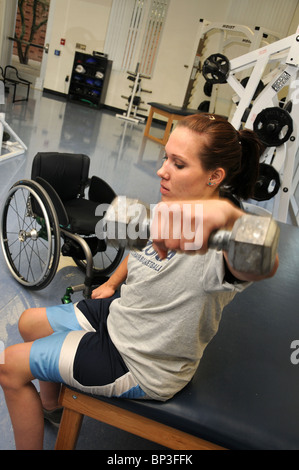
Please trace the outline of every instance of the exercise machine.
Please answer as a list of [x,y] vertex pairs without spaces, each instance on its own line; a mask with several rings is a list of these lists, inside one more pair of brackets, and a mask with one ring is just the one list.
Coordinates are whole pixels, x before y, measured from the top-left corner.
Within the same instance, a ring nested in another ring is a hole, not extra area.
[[[266,147],[260,161],[260,179],[258,183],[255,199],[259,201],[267,201],[275,196],[272,211],[274,217],[281,222],[287,222],[289,207],[298,226],[299,224],[299,208],[294,196],[299,180],[298,167],[296,171],[296,157],[298,149],[299,87],[298,75],[299,69],[299,26],[295,34],[250,52],[229,61],[223,54],[213,54],[204,61],[202,72],[208,83],[213,84],[228,83],[234,91],[233,106],[229,119],[233,126],[237,129],[244,127],[255,130]],[[250,75],[246,83],[242,82],[239,74],[250,68]],[[269,64],[273,67],[268,72]]]
[[[212,39],[217,39],[217,49],[218,53],[225,54],[228,48],[233,45],[245,46],[249,52],[257,49],[281,38],[277,33],[262,27],[256,26],[254,30],[244,25],[232,24],[217,22],[211,22],[205,19],[201,19],[196,41],[196,51],[188,84],[183,104],[183,107],[195,107],[194,103],[196,98],[197,90],[201,89],[200,83],[198,83],[202,69],[202,58]],[[218,84],[211,85],[210,83],[206,83],[203,89],[204,92],[210,99],[201,103],[207,105],[207,111],[211,112],[215,112],[215,108],[218,92]]]

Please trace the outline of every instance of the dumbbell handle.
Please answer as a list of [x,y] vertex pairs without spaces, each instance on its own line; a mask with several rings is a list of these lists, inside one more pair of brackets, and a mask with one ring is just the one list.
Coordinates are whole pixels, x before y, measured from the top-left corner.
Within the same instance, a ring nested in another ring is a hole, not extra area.
[[[104,223],[112,223],[113,228],[112,233],[112,237],[107,236],[107,241],[117,241],[124,247],[141,249],[145,247],[150,236],[151,230],[151,225],[150,210],[147,205],[136,199],[123,198],[122,196],[114,199],[104,217]],[[210,236],[208,242],[208,247],[212,249],[228,251],[231,243],[237,230],[244,225],[246,226],[248,217],[251,218],[255,218],[256,223],[249,225],[257,227],[259,220],[268,220],[259,216],[245,215],[236,220],[234,225],[232,231],[221,229],[213,232]],[[133,238],[128,237],[127,227],[128,227],[131,221],[126,210],[123,210],[123,204],[126,203],[128,208],[131,205],[141,204],[146,210],[146,215],[139,222],[139,228],[143,228],[139,231],[143,234],[142,238]],[[118,226],[122,225],[124,230],[119,231],[114,228]],[[122,234],[121,238],[117,238],[120,232]],[[272,238],[276,238],[274,234]]]
[[229,248],[229,244],[232,236],[232,232],[225,230],[220,230],[213,232],[210,236],[208,242],[208,247],[212,249],[228,251]]

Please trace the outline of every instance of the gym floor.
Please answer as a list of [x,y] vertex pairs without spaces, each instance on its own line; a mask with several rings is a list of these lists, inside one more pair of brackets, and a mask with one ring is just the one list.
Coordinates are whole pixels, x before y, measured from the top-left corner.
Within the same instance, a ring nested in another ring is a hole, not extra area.
[[[128,121],[117,118],[115,113],[107,110],[95,110],[31,89],[29,101],[12,103],[12,90],[6,97],[6,110],[5,119],[13,130],[28,147],[28,151],[22,155],[0,161],[0,207],[2,207],[10,187],[16,182],[24,178],[30,179],[32,160],[37,152],[52,151],[87,154],[91,159],[90,176],[96,175],[107,181],[119,196],[137,197],[148,203],[155,203],[160,199],[159,182],[156,172],[160,166],[163,155],[162,146],[143,137],[145,123],[133,124]],[[67,286],[83,283],[83,275],[70,259],[61,256],[59,267],[54,279],[48,287],[40,291],[31,291],[24,288],[13,279],[8,270],[0,249],[1,290],[0,311],[0,349],[22,341],[17,329],[18,319],[25,308],[59,304]],[[139,450],[160,450],[160,446],[85,417],[76,449]],[[0,388],[0,450],[10,450],[15,448],[13,433],[2,390]],[[45,428],[44,449],[54,449],[57,429],[46,423]],[[154,131],[158,136],[162,135],[162,130],[157,125]],[[81,295],[77,293],[72,296],[73,301],[79,300]]]

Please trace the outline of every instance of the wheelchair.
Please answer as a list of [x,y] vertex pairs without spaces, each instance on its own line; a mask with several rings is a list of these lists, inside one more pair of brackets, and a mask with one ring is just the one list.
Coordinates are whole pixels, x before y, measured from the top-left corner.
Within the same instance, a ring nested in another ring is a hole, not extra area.
[[108,245],[104,239],[95,235],[97,224],[104,215],[96,216],[96,208],[101,204],[110,204],[116,195],[112,188],[103,180],[96,176],[88,177],[90,162],[88,155],[53,152],[39,152],[34,158],[32,166],[31,179],[18,181],[10,189],[3,208],[1,220],[1,243],[5,260],[11,274],[17,281],[28,289],[39,290],[49,285],[56,273],[61,254],[72,258],[76,264],[85,274],[84,284],[68,288],[62,301],[67,304],[70,300],[70,294],[81,289],[85,298],[90,298],[92,286],[102,284],[121,261],[125,250],[119,246]]

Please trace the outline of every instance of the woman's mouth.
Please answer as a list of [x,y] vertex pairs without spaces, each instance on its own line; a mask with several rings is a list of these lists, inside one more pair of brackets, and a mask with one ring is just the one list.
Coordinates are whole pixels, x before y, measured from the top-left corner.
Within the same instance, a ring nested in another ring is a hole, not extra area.
[[162,184],[160,186],[160,190],[161,194],[166,195],[164,194],[169,194],[169,189],[167,188]]

